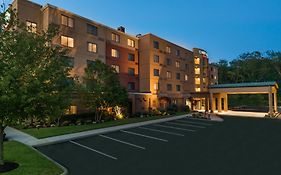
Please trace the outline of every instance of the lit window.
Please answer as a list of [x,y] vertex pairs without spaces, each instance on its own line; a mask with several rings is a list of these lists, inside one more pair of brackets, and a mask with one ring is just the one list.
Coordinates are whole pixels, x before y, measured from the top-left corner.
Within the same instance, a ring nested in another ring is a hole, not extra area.
[[180,68],[180,62],[178,61],[176,61],[176,67],[179,68]]
[[97,45],[93,43],[88,43],[88,51],[90,52],[97,53]]
[[65,36],[61,36],[61,45],[73,48],[74,46],[74,39],[70,37]]
[[168,79],[171,79],[172,77],[172,75],[170,71],[167,71],[167,75],[166,73]]
[[154,55],[154,61],[155,63],[159,63],[159,56],[158,55]]
[[201,90],[201,88],[197,87],[195,89],[196,92],[200,92]]
[[171,47],[167,46],[166,47],[166,52],[170,54],[171,52]]
[[33,22],[27,21],[26,20],[27,31],[34,33],[38,32],[37,31],[37,24]]
[[133,82],[128,82],[128,90],[135,90],[135,83]]
[[196,85],[200,85],[200,78],[195,78],[195,83]]
[[74,22],[73,18],[68,17],[63,15],[61,15],[61,24],[69,27],[74,27]]
[[119,58],[120,54],[119,56],[119,51],[115,49],[111,49],[111,56],[117,58]]
[[179,80],[180,80],[180,73],[176,73],[176,79]]
[[131,39],[129,39],[127,40],[128,46],[133,47],[135,47],[135,41]]
[[181,91],[181,86],[180,85],[176,85],[176,91],[179,91],[177,92]]
[[172,84],[167,84],[167,91],[172,91]]
[[121,72],[120,71],[120,69],[118,65],[111,65],[111,66],[116,72],[117,73]]
[[93,25],[87,24],[87,33],[93,35],[97,36],[98,34],[98,28],[97,27]]
[[195,74],[200,74],[200,68],[195,68]]
[[66,114],[70,115],[75,114],[77,114],[77,106],[70,106],[68,110],[67,109]]
[[153,73],[154,71],[154,76],[159,76],[160,74],[159,69],[154,69]]
[[157,41],[153,41],[153,46],[155,49],[159,49],[159,42]]
[[188,81],[188,75],[186,73],[185,77],[185,81]]
[[119,43],[120,41],[120,35],[113,33],[111,35],[111,40],[116,42]]
[[206,78],[203,78],[203,82],[205,85],[206,81]]
[[217,79],[217,76],[214,76],[214,79]]
[[135,61],[135,55],[131,53],[129,53],[128,56],[128,61]]
[[157,91],[159,90],[159,83],[155,83],[154,86],[154,90]]
[[200,58],[199,57],[195,57],[194,62],[194,63],[198,65],[199,63],[200,65]]

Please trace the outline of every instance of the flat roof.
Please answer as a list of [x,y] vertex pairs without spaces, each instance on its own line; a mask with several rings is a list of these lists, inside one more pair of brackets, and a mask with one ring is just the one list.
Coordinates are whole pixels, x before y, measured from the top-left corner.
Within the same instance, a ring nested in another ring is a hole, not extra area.
[[271,82],[257,82],[241,83],[228,84],[224,84],[210,85],[209,87],[210,89],[219,88],[233,88],[248,87],[259,87],[272,86],[276,86],[277,89],[278,87],[278,86],[277,82],[273,81],[269,81]]

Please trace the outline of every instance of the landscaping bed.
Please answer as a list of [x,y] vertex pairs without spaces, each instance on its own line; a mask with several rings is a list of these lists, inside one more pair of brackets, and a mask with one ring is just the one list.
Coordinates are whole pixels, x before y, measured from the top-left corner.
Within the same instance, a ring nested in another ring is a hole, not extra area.
[[6,161],[9,162],[14,162],[18,164],[18,168],[15,169],[11,171],[2,174],[5,175],[30,175],[34,174],[39,175],[58,175],[62,173],[64,171],[55,164],[31,148],[22,144],[18,142],[12,141],[8,141],[4,143],[5,150],[4,148],[4,156]]
[[80,132],[97,129],[121,125],[146,121],[153,120],[170,117],[177,115],[186,114],[185,112],[179,112],[174,115],[158,116],[147,116],[132,118],[128,118],[120,120],[113,120],[100,123],[95,123],[80,125],[63,126],[57,127],[59,126],[44,128],[38,128],[40,129],[35,128],[27,129],[22,129],[22,131],[39,139],[55,136]]

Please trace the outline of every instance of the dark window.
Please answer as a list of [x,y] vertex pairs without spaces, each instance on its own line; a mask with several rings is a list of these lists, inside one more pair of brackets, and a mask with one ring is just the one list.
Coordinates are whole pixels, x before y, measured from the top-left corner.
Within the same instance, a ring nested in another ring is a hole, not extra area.
[[180,80],[180,73],[176,73],[176,79],[179,80]]
[[176,91],[181,91],[181,86],[180,85],[176,85]]
[[159,74],[159,69],[154,69],[154,76],[159,76],[160,72]]
[[135,75],[135,69],[133,68],[128,68],[128,75],[133,76]]
[[185,69],[188,70],[188,64],[185,64]]
[[215,76],[211,75],[211,79],[214,79],[214,77]]
[[97,36],[98,34],[98,28],[97,27],[93,25],[87,24],[87,33]]
[[213,67],[211,67],[211,71],[213,71]]
[[128,90],[135,90],[135,83],[133,82],[128,82]]
[[172,84],[167,84],[167,91],[172,91]]
[[158,55],[154,55],[154,61],[155,63],[159,63],[159,56]]
[[87,65],[94,65],[95,63],[95,61],[91,60],[87,60]]
[[128,56],[128,61],[135,61],[135,55],[131,53],[129,53]]
[[64,56],[63,58],[66,60],[67,64],[68,67],[73,68],[74,66],[74,58],[72,57]]
[[157,41],[153,41],[153,46],[155,49],[159,49],[159,42]]
[[171,65],[171,59],[167,58],[166,60],[166,64],[169,65]]
[[180,50],[176,50],[176,55],[179,56],[180,56]]

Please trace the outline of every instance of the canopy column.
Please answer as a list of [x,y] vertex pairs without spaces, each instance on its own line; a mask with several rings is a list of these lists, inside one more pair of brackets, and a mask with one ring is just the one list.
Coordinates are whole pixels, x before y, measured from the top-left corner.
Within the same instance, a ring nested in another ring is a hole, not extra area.
[[218,97],[218,112],[222,112],[222,101],[221,94],[219,94]]
[[273,102],[272,95],[272,90],[270,86],[269,88],[268,98],[269,102],[269,113],[268,111],[269,115],[269,116],[273,116],[273,105],[272,100]]
[[277,100],[277,92],[274,92],[274,112],[278,112],[277,105],[278,107]]

